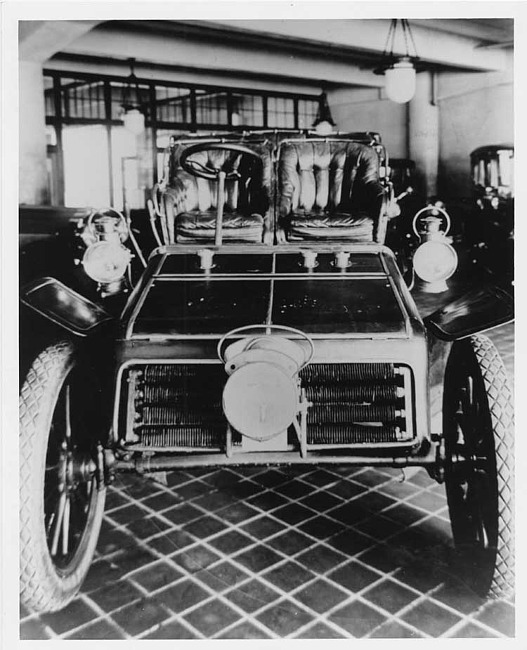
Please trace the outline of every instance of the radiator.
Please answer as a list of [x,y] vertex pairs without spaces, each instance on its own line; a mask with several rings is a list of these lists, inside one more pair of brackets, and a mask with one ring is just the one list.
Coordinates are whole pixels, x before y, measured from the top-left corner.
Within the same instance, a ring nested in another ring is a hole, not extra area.
[[[301,384],[311,405],[307,417],[307,447],[314,449],[390,443],[407,442],[414,437],[411,370],[403,365],[378,363],[315,364],[302,370],[300,374]],[[228,425],[221,408],[223,388],[227,377],[221,364],[148,364],[130,369],[124,386],[128,389],[126,418],[127,424],[126,441],[130,447],[139,450],[224,450]],[[232,442],[235,447],[241,445],[241,434],[233,430]],[[290,439],[292,446],[297,437],[292,429]]]

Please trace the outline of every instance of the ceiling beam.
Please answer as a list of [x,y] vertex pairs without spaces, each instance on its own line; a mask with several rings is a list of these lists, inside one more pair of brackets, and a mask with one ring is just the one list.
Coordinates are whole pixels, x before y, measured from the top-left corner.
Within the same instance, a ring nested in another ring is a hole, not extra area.
[[[320,52],[324,46],[330,45],[333,51],[336,47],[348,48],[358,53],[374,55],[382,53],[388,32],[390,21],[386,19],[298,20],[260,20],[235,20],[193,21],[194,25],[223,30],[226,38],[229,33],[232,40],[239,34],[255,34],[259,37],[278,38],[318,43]],[[507,62],[503,52],[490,50],[483,52],[476,47],[483,41],[490,40],[488,30],[481,28],[484,37],[476,37],[477,23],[473,24],[469,21],[470,29],[466,25],[466,21],[457,29],[463,33],[454,33],[453,20],[449,22],[452,31],[443,31],[448,25],[441,25],[442,29],[435,29],[435,20],[410,20],[411,28],[418,54],[423,61],[432,64],[473,71],[492,71],[503,70]],[[404,54],[404,45],[402,37],[395,45],[395,54]]]
[[58,21],[21,21],[19,23],[19,59],[25,61],[44,62],[56,53],[64,49],[72,42],[98,25],[101,21],[72,20]]
[[186,69],[205,70],[211,73],[231,73],[240,77],[244,74],[273,76],[277,79],[284,78],[294,78],[300,81],[312,83],[372,87],[382,86],[382,79],[374,75],[371,66],[362,67],[349,61],[338,60],[323,48],[314,53],[284,51],[267,42],[265,47],[246,44],[225,34],[219,40],[191,38],[175,31],[168,33],[164,30],[160,33],[149,30],[145,27],[129,33],[111,22],[83,35],[63,50],[69,54],[118,58],[134,57],[143,63],[152,62],[176,66],[184,65]]

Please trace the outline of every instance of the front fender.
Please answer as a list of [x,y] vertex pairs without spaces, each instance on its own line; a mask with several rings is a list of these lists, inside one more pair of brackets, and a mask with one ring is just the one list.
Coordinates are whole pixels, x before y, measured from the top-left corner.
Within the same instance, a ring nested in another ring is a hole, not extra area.
[[99,331],[102,325],[111,322],[114,318],[105,309],[71,289],[61,282],[52,277],[44,277],[31,282],[22,289],[21,296],[21,302],[50,321],[58,325],[65,330],[81,337],[87,337]]
[[424,319],[425,326],[439,339],[452,342],[512,321],[514,317],[514,301],[512,296],[502,289],[493,286],[473,290],[454,300]]

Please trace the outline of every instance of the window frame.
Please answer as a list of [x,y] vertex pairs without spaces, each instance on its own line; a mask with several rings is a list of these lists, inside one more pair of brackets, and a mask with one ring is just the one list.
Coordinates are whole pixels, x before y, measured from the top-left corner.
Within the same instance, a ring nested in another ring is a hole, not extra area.
[[[230,87],[153,79],[137,78],[138,84],[144,88],[147,113],[145,120],[145,127],[149,132],[151,143],[151,154],[152,184],[158,181],[157,156],[165,150],[157,145],[157,130],[164,131],[168,130],[193,134],[201,131],[238,132],[254,129],[287,128],[292,127],[269,126],[269,97],[273,100],[292,100],[293,129],[306,128],[299,125],[299,102],[313,102],[313,118],[315,117],[320,95]],[[58,159],[56,166],[62,177],[54,181],[58,189],[60,205],[64,205],[64,163],[62,139],[63,128],[70,125],[87,124],[101,124],[106,125],[108,149],[110,199],[113,204],[115,198],[114,193],[111,127],[123,126],[123,120],[112,117],[112,107],[115,102],[112,95],[112,83],[120,86],[127,81],[128,76],[111,75],[44,68],[43,73],[44,77],[51,78],[52,84],[45,89],[46,107],[53,106],[53,114],[46,113],[46,124],[54,126],[56,134],[56,143],[54,150]],[[65,85],[62,84],[64,79],[102,84],[104,108],[102,117],[74,117],[65,114],[63,97]],[[157,107],[159,103],[167,104],[167,98],[156,98],[156,88],[176,88],[189,91],[190,120],[182,121],[170,121],[159,119]],[[227,122],[219,121],[202,122],[198,120],[198,105],[200,96],[206,97],[215,94],[224,98]],[[240,97],[261,98],[260,124],[233,124],[233,113],[237,113],[236,102]]]

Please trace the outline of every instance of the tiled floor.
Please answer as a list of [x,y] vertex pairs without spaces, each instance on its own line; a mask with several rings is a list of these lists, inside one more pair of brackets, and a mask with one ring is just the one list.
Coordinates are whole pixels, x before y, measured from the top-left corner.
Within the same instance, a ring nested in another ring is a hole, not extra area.
[[[96,556],[80,595],[60,613],[38,616],[21,610],[21,638],[104,639],[312,638],[491,637],[514,637],[514,605],[512,601],[485,601],[470,588],[470,567],[460,565],[452,545],[444,488],[431,480],[423,469],[405,470],[336,467],[181,470],[167,475],[167,485],[133,475],[120,475],[108,494],[106,514]],[[512,370],[512,325],[491,334]]]

